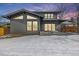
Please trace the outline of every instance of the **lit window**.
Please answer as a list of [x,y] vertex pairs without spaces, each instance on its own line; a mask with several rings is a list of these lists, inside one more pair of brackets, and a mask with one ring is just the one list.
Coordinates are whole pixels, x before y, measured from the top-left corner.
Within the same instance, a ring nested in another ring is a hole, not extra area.
[[23,18],[22,14],[21,16],[18,16],[12,19],[23,19]]
[[55,31],[55,24],[52,24],[52,31]]
[[54,15],[53,17],[53,14],[45,14],[45,18],[48,19],[53,19]]
[[33,21],[33,31],[37,31],[38,29],[38,25],[37,21]]
[[27,19],[38,19],[32,16],[28,15],[27,15]]
[[51,14],[48,14],[48,19],[52,18],[51,17]]
[[52,13],[51,15],[51,19],[54,17]]
[[44,25],[45,31],[48,31],[48,25],[46,24]]
[[38,29],[38,22],[36,21],[27,21],[27,31],[37,31]]
[[51,24],[48,24],[48,31],[52,31],[52,29],[50,28],[52,28]]
[[33,22],[29,21],[27,23],[27,31],[32,31],[32,23]]
[[48,16],[48,14],[45,14],[45,18],[49,17]]
[[45,31],[55,31],[55,24],[46,24],[44,25]]

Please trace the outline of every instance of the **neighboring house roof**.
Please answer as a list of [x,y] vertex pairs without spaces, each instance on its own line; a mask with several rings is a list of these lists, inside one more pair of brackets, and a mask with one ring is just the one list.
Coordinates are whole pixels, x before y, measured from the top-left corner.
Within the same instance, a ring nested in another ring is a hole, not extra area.
[[7,19],[0,16],[0,26],[5,24],[10,23],[10,20]]
[[31,11],[29,11],[25,9],[21,9],[10,13],[3,16],[2,17],[6,18],[11,17],[11,16],[19,13],[23,13],[23,12],[32,14],[38,17],[43,17],[41,15],[34,13]]
[[63,22],[60,24],[67,25],[72,25],[74,23],[67,21]]

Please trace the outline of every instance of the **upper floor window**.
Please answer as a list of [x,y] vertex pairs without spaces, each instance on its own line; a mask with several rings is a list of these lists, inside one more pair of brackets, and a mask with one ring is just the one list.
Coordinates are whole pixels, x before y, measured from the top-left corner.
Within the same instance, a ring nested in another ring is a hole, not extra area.
[[48,14],[48,19],[52,18],[51,17],[51,14]]
[[27,14],[27,19],[36,19],[38,18],[28,15]]
[[53,16],[55,15],[51,14],[51,18],[55,17]]
[[54,18],[53,14],[45,14],[44,18],[45,17],[47,19],[53,19]]
[[48,14],[44,14],[46,15],[43,17],[48,18]]
[[21,16],[18,16],[12,19],[23,19],[23,15],[19,15]]

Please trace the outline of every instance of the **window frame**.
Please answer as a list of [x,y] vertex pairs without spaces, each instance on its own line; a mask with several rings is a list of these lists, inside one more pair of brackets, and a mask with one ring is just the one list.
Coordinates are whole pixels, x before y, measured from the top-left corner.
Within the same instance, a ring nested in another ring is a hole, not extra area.
[[[14,17],[11,18],[17,20],[22,19],[20,20],[24,19],[24,15],[22,14],[23,15],[18,15]],[[20,17],[22,18],[19,18]]]
[[[30,31],[26,29],[28,32],[34,32],[38,31],[38,21],[28,21],[26,22],[31,22],[31,31]],[[34,22],[37,22],[36,29],[34,26]],[[27,26],[25,27],[28,27],[28,23]],[[35,29],[34,30],[34,28],[35,28]]]
[[45,19],[53,19],[54,18],[54,14],[52,13],[45,13],[44,16]]
[[46,19],[48,18],[48,14],[46,12],[44,15],[45,20]]
[[54,14],[51,14],[51,17],[49,18],[53,19],[54,18]]
[[[36,20],[37,18],[37,17],[30,15],[26,15],[26,19],[29,19],[27,20],[31,19]],[[33,18],[28,18],[31,17]]]
[[[56,25],[52,23],[46,23],[46,24],[44,24],[44,30],[45,32],[53,32],[56,31]],[[53,30],[53,25],[54,25],[54,30]],[[45,26],[45,25],[47,25],[47,26]],[[47,27],[46,29],[45,27]],[[49,28],[51,28],[49,29]],[[52,29],[50,30],[50,29]]]
[[[27,31],[32,31],[32,22],[31,21],[27,21],[27,25],[26,28],[27,26]],[[29,25],[28,22],[30,22],[30,30],[28,29]]]

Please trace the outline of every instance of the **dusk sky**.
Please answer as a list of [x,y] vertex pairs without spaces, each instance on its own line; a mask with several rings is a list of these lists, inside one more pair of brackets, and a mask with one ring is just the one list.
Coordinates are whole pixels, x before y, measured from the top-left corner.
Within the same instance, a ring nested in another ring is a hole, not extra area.
[[46,10],[52,11],[56,10],[60,10],[64,5],[65,11],[76,11],[76,7],[75,4],[70,4],[72,3],[68,4],[62,4],[48,3],[44,4],[38,3],[37,4],[31,3],[25,3],[27,4],[22,3],[24,4],[20,3],[15,4],[9,3],[4,4],[6,3],[2,4],[0,4],[0,15],[2,15],[16,10],[25,8],[25,9],[33,11],[38,11],[43,10],[41,11]]
[[[66,13],[67,15],[70,11],[71,13],[77,11],[77,6],[78,4],[71,3],[67,4],[69,3],[65,4],[67,3],[63,4],[59,3],[60,4],[56,3],[58,4],[54,3],[25,3],[27,4],[21,3],[15,3],[17,4],[9,3],[0,3],[0,15],[4,15],[11,12],[21,9],[24,9],[32,11],[54,11],[58,10],[56,11],[60,10],[64,10],[65,12],[65,14],[67,17]],[[73,16],[73,15],[72,14],[72,16]]]

